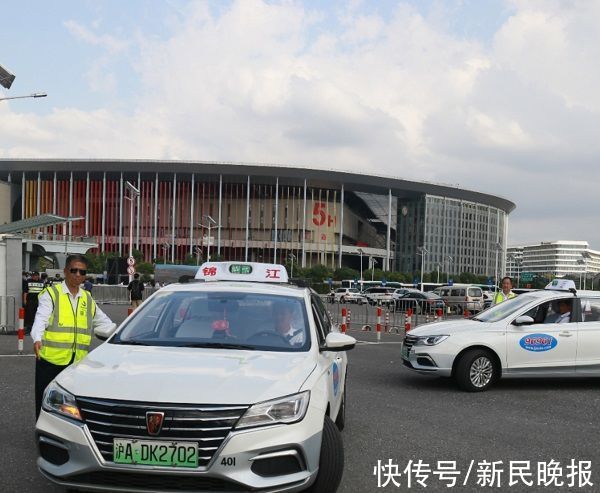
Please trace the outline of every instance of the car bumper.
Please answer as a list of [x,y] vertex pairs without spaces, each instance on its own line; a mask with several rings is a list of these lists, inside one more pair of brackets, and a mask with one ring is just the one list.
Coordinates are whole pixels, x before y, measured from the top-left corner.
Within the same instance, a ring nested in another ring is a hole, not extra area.
[[[299,423],[235,431],[231,432],[214,455],[208,466],[184,470],[180,468],[117,464],[105,460],[98,450],[86,425],[62,418],[42,410],[36,426],[36,439],[40,452],[37,462],[38,468],[45,477],[58,484],[71,488],[79,488],[94,491],[165,492],[176,491],[238,491],[287,492],[302,491],[315,480],[318,470],[323,422],[323,412],[309,406],[306,417]],[[293,472],[280,473],[281,457],[285,457],[286,465],[296,462]]]
[[442,377],[448,377],[452,376],[452,366],[455,355],[454,353],[450,354],[439,350],[434,346],[412,346],[408,352],[406,347],[402,343],[401,348],[401,356],[403,365],[411,370],[424,374],[434,375]]

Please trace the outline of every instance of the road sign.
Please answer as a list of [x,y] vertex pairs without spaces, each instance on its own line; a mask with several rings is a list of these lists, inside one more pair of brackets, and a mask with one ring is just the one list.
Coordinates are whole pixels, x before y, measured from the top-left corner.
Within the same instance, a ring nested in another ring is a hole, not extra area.
[[449,279],[448,282],[448,286],[453,286],[453,279]]
[[381,285],[385,287],[387,283],[387,281],[384,277],[381,281]]
[[524,282],[529,282],[533,281],[534,274],[531,272],[523,272],[522,274],[521,272],[520,280]]
[[492,286],[494,283],[493,278],[489,277],[488,279],[487,277],[486,283],[488,286]]
[[327,280],[328,283],[330,288],[332,287],[333,281],[331,277],[330,276]]
[[136,262],[135,263],[135,258],[133,256],[129,256],[127,260],[127,264],[130,266],[134,266]]
[[127,267],[127,273],[130,275],[132,275],[136,273],[135,267],[130,265],[130,266]]

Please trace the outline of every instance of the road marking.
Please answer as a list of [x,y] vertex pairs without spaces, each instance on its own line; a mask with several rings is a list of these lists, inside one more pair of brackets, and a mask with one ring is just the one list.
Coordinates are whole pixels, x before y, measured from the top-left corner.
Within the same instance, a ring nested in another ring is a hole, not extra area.
[[370,345],[374,345],[393,344],[402,344],[402,341],[393,341],[385,342],[367,341],[357,340],[357,343],[361,344]]
[[33,357],[36,355],[32,354],[8,354],[4,355],[0,354],[0,357]]

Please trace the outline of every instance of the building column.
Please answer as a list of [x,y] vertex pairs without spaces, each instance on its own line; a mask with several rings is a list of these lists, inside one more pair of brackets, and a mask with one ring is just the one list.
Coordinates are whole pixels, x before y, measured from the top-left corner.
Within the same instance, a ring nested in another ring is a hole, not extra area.
[[[123,203],[124,199],[123,190],[124,186],[123,185],[123,174],[121,171],[120,175],[119,188],[120,197],[119,204],[119,216],[118,239],[118,248],[119,256],[122,256],[123,252],[122,251],[123,224]],[[131,203],[131,207],[133,207],[133,203]],[[128,226],[131,228],[131,225]]]
[[338,268],[342,268],[343,245],[344,223],[344,211],[345,189],[343,182],[341,188],[341,194],[340,217],[339,241]]
[[277,252],[278,240],[277,236],[278,228],[278,177],[276,178],[275,199],[275,206],[274,229],[274,252],[273,256],[274,260],[274,263],[277,263]]
[[136,208],[137,206],[136,213],[136,249],[140,251],[140,216],[141,194],[141,174],[142,173],[138,172],[137,188],[140,193],[137,194],[136,201]]
[[245,261],[248,262],[249,244],[248,246],[249,238],[249,227],[250,229],[249,220],[250,197],[250,176],[248,176],[247,181],[247,193],[246,216],[246,222],[245,245]]
[[304,179],[304,187],[303,210],[303,217],[302,240],[302,268],[306,268],[306,214],[307,192],[307,181],[308,180]]
[[176,212],[176,188],[177,184],[176,173],[174,173],[173,180],[173,191],[172,198],[173,196],[172,211],[172,235],[171,241],[172,239],[171,246],[171,262],[174,263],[175,259],[175,251],[176,247],[175,244]]
[[195,198],[195,189],[194,191],[195,183],[195,176],[192,172],[191,183],[190,210],[190,255],[198,254],[194,250],[194,236],[195,226],[194,222]]
[[219,192],[218,215],[218,221],[217,242],[217,255],[221,255],[221,238],[222,216],[222,173],[219,177]]
[[157,258],[157,247],[158,225],[158,204],[159,182],[158,171],[155,175],[154,200],[154,222],[153,245],[153,259]]
[[89,235],[89,211],[90,205],[89,207],[90,197],[90,176],[88,171],[86,174],[86,193],[85,216],[85,224],[84,229],[85,227],[84,233],[87,238]]
[[391,187],[388,191],[388,222],[386,243],[386,247],[387,251],[386,256],[386,271],[391,271],[390,265],[391,263],[391,231],[392,209],[392,192]]
[[106,172],[104,172],[103,175],[102,201],[102,207],[101,230],[101,252],[103,253],[105,250],[105,234],[106,212]]

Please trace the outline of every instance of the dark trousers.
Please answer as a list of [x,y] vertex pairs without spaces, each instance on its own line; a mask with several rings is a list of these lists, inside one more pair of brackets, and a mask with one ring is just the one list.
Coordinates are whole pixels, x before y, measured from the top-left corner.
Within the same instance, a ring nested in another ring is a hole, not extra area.
[[44,390],[59,373],[73,362],[75,353],[74,352],[70,364],[63,366],[55,365],[41,358],[36,360],[35,375],[35,394],[36,416],[36,421],[39,416],[41,409]]

